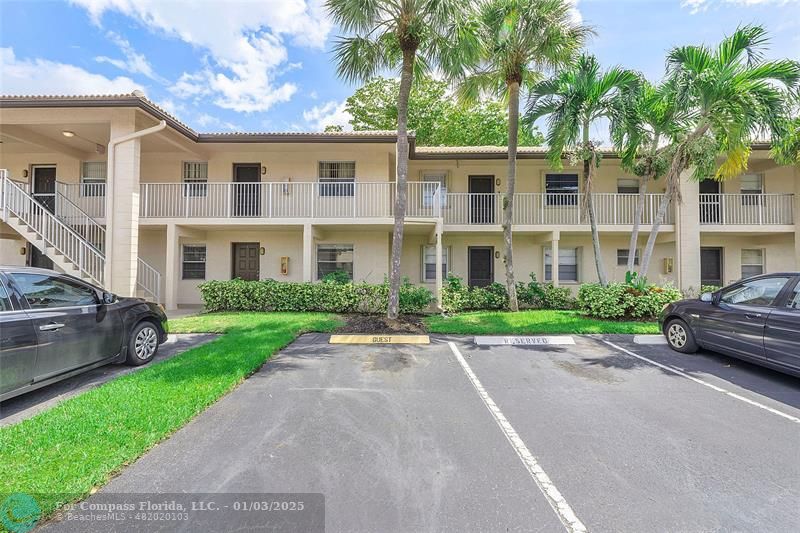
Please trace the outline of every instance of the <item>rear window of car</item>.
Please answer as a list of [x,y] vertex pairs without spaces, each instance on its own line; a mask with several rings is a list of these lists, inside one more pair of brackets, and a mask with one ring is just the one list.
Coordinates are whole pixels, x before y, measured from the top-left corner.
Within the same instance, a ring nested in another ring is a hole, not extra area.
[[738,286],[724,291],[721,296],[721,302],[729,304],[736,304],[760,306],[769,306],[773,304],[776,298],[783,288],[788,282],[790,278],[782,277],[776,277],[774,278],[763,278],[745,282]]
[[2,281],[0,281],[0,312],[5,311],[9,311],[13,310],[8,293]]

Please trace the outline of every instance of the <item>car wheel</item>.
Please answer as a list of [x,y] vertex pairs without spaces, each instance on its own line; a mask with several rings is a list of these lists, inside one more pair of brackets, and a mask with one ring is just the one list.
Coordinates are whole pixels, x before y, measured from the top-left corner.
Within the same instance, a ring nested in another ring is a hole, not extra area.
[[126,363],[133,366],[138,366],[148,363],[156,355],[159,345],[159,333],[157,328],[152,322],[144,321],[136,325],[132,331],[129,339]]
[[691,328],[682,319],[673,319],[668,322],[664,331],[668,344],[672,349],[682,353],[693,353],[698,350],[698,346]]

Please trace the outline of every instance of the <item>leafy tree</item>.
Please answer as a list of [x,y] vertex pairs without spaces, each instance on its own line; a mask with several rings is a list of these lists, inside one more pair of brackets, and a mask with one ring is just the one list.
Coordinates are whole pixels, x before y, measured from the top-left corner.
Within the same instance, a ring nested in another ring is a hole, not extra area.
[[570,12],[571,4],[566,0],[487,0],[479,5],[477,16],[473,26],[477,40],[477,48],[465,47],[455,52],[461,61],[453,63],[457,68],[448,72],[458,83],[457,93],[463,103],[476,103],[481,96],[488,94],[507,102],[508,150],[506,192],[503,202],[503,229],[505,252],[506,285],[509,297],[509,308],[514,311],[519,310],[514,276],[512,231],[519,125],[519,112],[520,91],[526,91],[543,76],[540,71],[561,66],[570,61],[582,46],[591,29],[573,21]]
[[786,126],[785,131],[782,137],[774,140],[773,145],[772,155],[780,164],[789,165],[796,165],[800,166],[800,116],[790,120]]
[[[688,133],[668,149],[672,159],[666,175],[666,188],[642,258],[641,272],[647,271],[659,228],[672,201],[680,201],[680,179],[684,170],[693,167],[693,179],[700,180],[710,177],[724,181],[747,170],[752,140],[769,131],[772,139],[783,140],[788,138],[787,128],[790,109],[790,95],[800,82],[800,63],[790,60],[764,61],[763,51],[768,43],[767,32],[761,26],[749,25],[738,28],[714,49],[704,45],[676,47],[669,52],[667,59],[667,80],[674,88],[677,106],[691,118]],[[720,156],[723,163],[716,164]]]
[[[448,83],[426,77],[413,83],[409,99],[409,111],[408,126],[415,131],[417,146],[469,146],[490,145],[505,146],[507,142],[507,116],[505,107],[501,101],[486,99],[471,105],[459,105],[448,93]],[[399,88],[399,80],[378,76],[360,87],[347,99],[345,109],[353,116],[350,122],[354,130],[393,130],[397,125],[397,96]],[[536,130],[531,131],[524,129],[520,134],[519,145],[524,146],[537,146],[543,144],[543,136]]]
[[[616,66],[602,73],[596,58],[590,55],[582,55],[575,63],[552,78],[538,83],[533,89],[525,120],[530,123],[543,116],[548,116],[548,131],[546,136],[550,148],[548,158],[552,167],[560,170],[565,153],[574,161],[582,161],[584,183],[583,208],[587,212],[591,228],[596,268],[599,282],[603,286],[607,285],[607,278],[601,254],[599,236],[593,201],[593,185],[595,170],[600,165],[601,157],[596,145],[590,139],[590,127],[602,119],[610,120],[613,138],[618,145],[623,135],[618,132],[624,131],[627,118],[627,102],[638,86],[640,79],[636,73]],[[633,151],[623,151],[624,163],[629,164]]]
[[462,4],[456,0],[327,0],[326,5],[334,23],[348,35],[338,38],[334,46],[338,75],[348,81],[365,81],[386,70],[399,70],[400,78],[397,96],[397,174],[390,276],[389,299],[387,317],[395,320],[399,315],[400,268],[408,188],[407,182],[409,149],[408,130],[408,110],[409,98],[414,77],[437,65],[447,70],[450,66],[450,51],[463,39],[467,47],[471,36],[460,23],[465,10]]

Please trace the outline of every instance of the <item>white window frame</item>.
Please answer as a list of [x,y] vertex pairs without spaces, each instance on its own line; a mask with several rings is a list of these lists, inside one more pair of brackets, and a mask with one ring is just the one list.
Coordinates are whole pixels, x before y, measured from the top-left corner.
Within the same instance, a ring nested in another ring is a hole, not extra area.
[[[639,194],[639,189],[640,183],[638,178],[625,177],[621,177],[617,179],[617,194]],[[635,189],[635,191],[629,192],[620,192],[620,188]],[[627,185],[620,183],[626,181]]]
[[[561,265],[561,257],[563,252],[569,250],[574,250],[575,256],[575,264],[576,270],[575,279],[568,279],[561,276],[561,272],[559,269],[559,283],[579,283],[581,278],[581,247],[568,246],[566,247],[559,247],[559,268]],[[548,256],[552,256],[552,248],[549,246],[545,246],[543,252],[543,280],[548,282],[552,281],[552,264],[548,265]],[[546,266],[551,266],[551,274],[548,278]],[[571,265],[565,264],[565,266],[573,266]]]
[[429,183],[438,183],[440,186],[440,206],[443,208],[447,207],[447,189],[448,171],[424,171],[421,178],[423,183],[422,206],[429,209],[435,205],[433,199],[436,191],[435,187],[428,186]]
[[[208,254],[207,245],[202,243],[188,243],[181,246],[181,279],[191,281],[205,280],[207,276],[207,270]],[[195,277],[186,277],[185,265],[188,263],[193,264],[203,264],[203,278]],[[191,247],[204,249],[204,256],[203,260],[186,260],[186,250]]]
[[355,275],[355,246],[351,243],[317,243],[316,250],[315,265],[317,273],[316,279],[320,281],[323,277],[320,271],[319,266],[321,262],[328,263],[339,263],[339,261],[320,261],[320,248],[330,247],[340,249],[349,249],[352,255],[351,265],[351,280],[353,280]]
[[[629,257],[630,249],[617,249],[617,266],[627,266]],[[639,265],[641,258],[641,249],[638,247],[635,251],[634,265]],[[620,252],[625,252],[624,261],[621,262],[622,258]]]
[[[740,252],[740,258],[741,262],[740,267],[741,280],[747,278],[763,274],[766,272],[766,254],[764,248],[742,248]],[[745,252],[757,252],[760,256],[760,263],[745,263]],[[756,267],[760,268],[760,272],[746,275],[744,271],[745,267]]]
[[[436,245],[423,245],[421,251],[421,280],[424,282],[436,282],[435,273],[433,278],[427,278],[427,267],[429,263],[427,262],[428,258],[428,254],[431,249],[433,251],[434,267],[434,273],[435,271],[435,253]],[[442,275],[442,279],[445,279],[449,270],[449,261],[451,254],[449,246],[442,246],[442,266],[443,270]]]
[[[741,201],[743,206],[757,206],[763,201],[764,187],[764,178],[763,174],[757,173],[747,173],[740,176],[740,187]],[[745,180],[750,178],[755,178],[757,181],[757,188],[745,188]]]
[[[317,165],[318,183],[319,181],[318,195],[321,197],[353,197],[355,193],[356,169],[356,161],[352,160],[320,160]],[[332,165],[352,164],[343,170]],[[323,166],[328,165],[325,172],[323,172]]]
[[[80,196],[85,197],[92,197],[105,196],[105,192],[107,179],[107,161],[81,161]],[[95,165],[102,166],[102,177],[94,176],[89,175],[88,165]]]
[[[207,197],[208,193],[208,161],[182,161],[182,170],[183,196],[186,198],[192,198]],[[204,168],[204,172],[199,171]]]

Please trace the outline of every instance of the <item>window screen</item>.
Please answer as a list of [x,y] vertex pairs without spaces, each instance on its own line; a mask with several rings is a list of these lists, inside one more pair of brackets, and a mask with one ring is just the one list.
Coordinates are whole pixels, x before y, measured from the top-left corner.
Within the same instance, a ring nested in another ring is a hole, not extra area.
[[205,245],[184,245],[182,257],[182,279],[188,280],[191,279],[205,279],[206,273],[206,263],[207,251]]
[[[559,248],[558,270],[560,281],[567,281],[578,282],[578,248]],[[545,249],[545,281],[552,281],[552,261],[551,250],[549,247]]]
[[353,279],[353,270],[354,248],[352,244],[321,244],[317,246],[317,279],[321,279],[328,274],[337,271],[344,271],[348,274],[351,280]]
[[764,272],[764,253],[762,249],[742,249],[741,254],[741,275],[743,279],[763,274]]
[[577,195],[579,191],[579,178],[577,174],[545,174],[546,205],[551,206],[556,206],[563,205],[570,206],[577,205]]

